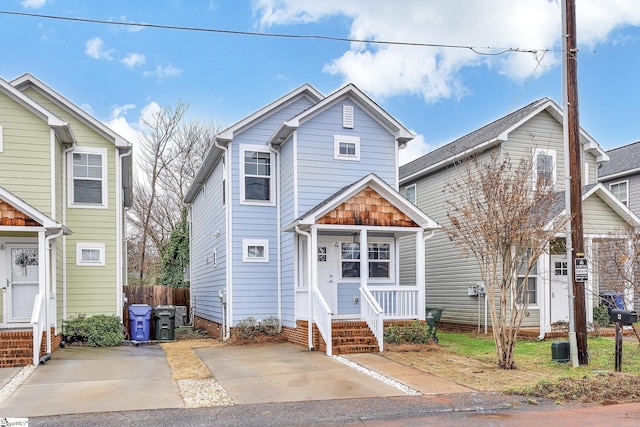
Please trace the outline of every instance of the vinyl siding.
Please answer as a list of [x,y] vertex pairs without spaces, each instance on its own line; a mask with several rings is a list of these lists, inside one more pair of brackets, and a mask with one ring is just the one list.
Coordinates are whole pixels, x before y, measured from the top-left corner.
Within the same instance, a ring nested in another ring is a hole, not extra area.
[[606,181],[602,181],[603,185],[608,189],[611,184],[623,181],[628,181],[629,201],[629,207],[636,215],[640,215],[640,174],[633,174],[635,175],[623,176],[619,177]]
[[[232,315],[232,325],[248,317],[259,319],[278,315],[278,262],[277,243],[278,235],[277,212],[274,199],[272,206],[249,205],[240,203],[240,169],[243,163],[240,157],[240,145],[247,144],[262,146],[268,152],[267,141],[281,123],[300,113],[311,106],[311,101],[305,97],[299,97],[246,129],[236,133],[230,147],[232,158],[230,162],[232,173],[232,206],[233,219],[232,266],[233,270]],[[243,262],[243,239],[263,239],[269,241],[269,262]],[[279,185],[276,181],[275,164],[272,164],[272,185]]]
[[600,235],[610,233],[619,233],[623,230],[626,230],[628,226],[626,222],[601,199],[596,194],[592,194],[588,199],[583,202],[583,228],[585,234],[596,234]]
[[[223,164],[219,160],[205,183],[204,190],[197,196],[192,205],[191,242],[191,293],[195,306],[196,315],[218,323],[222,323],[222,312],[218,291],[226,289],[226,271],[227,267],[226,244],[227,235],[226,220],[226,209],[222,202],[223,190],[222,182],[223,176]],[[214,265],[212,260],[214,249],[217,256],[217,265]],[[220,234],[216,235],[219,229]]]
[[0,185],[12,193],[47,215],[51,215],[51,176],[50,172],[51,146],[51,137],[50,128],[46,121],[36,116],[5,95],[0,92],[0,123],[3,127],[4,149],[0,156]]
[[[67,111],[33,89],[27,89],[24,93],[68,123],[72,128],[77,141],[77,147],[106,149],[107,175],[107,209],[92,209],[72,207],[67,206],[67,226],[74,233],[67,238],[67,312],[70,316],[81,313],[90,315],[97,314],[118,315],[117,304],[116,225],[118,220],[116,216],[116,150],[114,145]],[[105,266],[76,266],[76,242],[105,243]]]
[[[298,131],[298,178],[299,214],[303,214],[342,188],[373,172],[393,187],[396,187],[395,159],[397,146],[393,135],[351,100],[344,99],[338,101],[330,107],[304,123]],[[334,135],[360,137],[360,161],[334,159]],[[342,105],[352,105],[354,109],[354,129],[342,128]]]

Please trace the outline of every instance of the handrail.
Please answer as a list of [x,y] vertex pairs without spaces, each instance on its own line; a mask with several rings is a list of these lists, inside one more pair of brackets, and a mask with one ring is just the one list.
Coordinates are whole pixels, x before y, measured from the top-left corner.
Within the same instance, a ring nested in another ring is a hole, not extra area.
[[379,350],[380,352],[384,351],[384,322],[383,318],[384,312],[380,305],[373,296],[367,287],[359,287],[362,299],[361,308],[361,314],[364,319],[376,338],[378,343]]
[[40,349],[42,342],[42,333],[45,327],[43,317],[43,300],[44,296],[42,292],[39,292],[35,298],[31,319],[33,340],[33,364],[38,365],[40,357]]
[[378,303],[382,310],[384,319],[419,319],[422,312],[424,312],[424,303],[421,302],[419,290],[417,286],[376,286],[368,287],[371,297]]
[[314,288],[312,292],[313,300],[313,319],[318,329],[326,344],[327,349],[326,354],[331,357],[332,353],[332,320],[331,318],[332,314],[331,310],[320,292]]

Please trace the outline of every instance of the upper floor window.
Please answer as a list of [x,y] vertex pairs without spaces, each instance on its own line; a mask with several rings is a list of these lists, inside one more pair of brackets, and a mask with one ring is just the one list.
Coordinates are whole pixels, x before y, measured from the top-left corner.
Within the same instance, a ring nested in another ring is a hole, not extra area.
[[271,204],[273,200],[273,161],[273,154],[268,150],[263,147],[245,146],[241,146],[241,159],[242,163],[241,168],[241,201],[247,203]]
[[611,183],[609,186],[610,191],[626,206],[628,206],[628,199],[629,195],[628,186],[628,181],[623,181],[618,182],[614,183]]
[[416,203],[416,183],[412,185],[405,188],[405,198],[415,205]]
[[334,158],[338,160],[360,160],[360,137],[335,135],[334,138]]
[[76,207],[107,207],[107,162],[105,149],[91,149],[78,147],[73,152],[70,161],[71,165],[70,169],[71,177],[69,188],[69,195],[70,205]]
[[556,179],[556,154],[555,150],[545,149],[535,149],[534,154],[534,183],[537,188],[542,188],[555,187]]

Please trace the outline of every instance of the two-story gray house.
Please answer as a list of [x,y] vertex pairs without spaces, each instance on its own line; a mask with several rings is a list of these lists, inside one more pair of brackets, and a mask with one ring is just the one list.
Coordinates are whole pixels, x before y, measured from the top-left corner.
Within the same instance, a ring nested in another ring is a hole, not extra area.
[[598,172],[598,180],[604,184],[620,201],[631,209],[636,214],[640,213],[640,141],[623,146],[607,151],[610,160],[600,165]]
[[[437,224],[398,192],[398,151],[415,137],[411,132],[353,85],[348,84],[326,97],[309,85],[299,87],[219,133],[185,198],[190,207],[191,225],[191,292],[196,324],[224,337],[242,320],[251,317],[260,321],[276,317],[291,342],[332,353],[383,350],[382,331],[385,320],[425,319],[424,298],[424,263],[414,261],[424,259],[424,242]],[[409,279],[402,279],[399,269],[399,240],[401,236],[412,241],[413,271]]]
[[[525,157],[532,159],[532,186],[541,178],[558,191],[557,208],[558,215],[566,215],[563,193],[565,189],[565,154],[563,138],[563,118],[561,108],[551,99],[543,98],[435,150],[401,167],[400,172],[401,192],[441,225],[448,223],[445,185],[463,174],[465,167],[459,164],[472,156],[478,156],[481,162],[495,152],[508,153],[513,162]],[[477,292],[480,274],[475,258],[460,256],[460,248],[454,247],[444,233],[436,232],[434,237],[428,240],[425,251],[426,279],[426,301],[428,305],[445,307],[441,321],[472,326],[485,326],[489,321],[483,296]],[[596,182],[598,164],[608,160],[608,156],[591,136],[582,129],[580,139],[582,145],[583,221],[586,257],[592,260],[601,239],[610,237],[629,227],[636,227],[640,220],[603,185]],[[554,324],[568,322],[569,308],[567,271],[566,234],[562,232],[549,247],[548,252],[540,257],[526,284],[529,301],[527,316],[522,326],[539,328],[541,338],[551,331]],[[586,286],[587,320],[592,321],[592,310],[599,292],[598,273],[592,269]],[[411,261],[409,256],[402,264],[403,271],[410,271]]]

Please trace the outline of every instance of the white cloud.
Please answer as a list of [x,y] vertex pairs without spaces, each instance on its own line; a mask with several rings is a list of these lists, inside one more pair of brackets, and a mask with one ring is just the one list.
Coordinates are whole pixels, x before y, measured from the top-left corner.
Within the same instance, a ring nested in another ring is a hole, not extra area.
[[422,155],[426,154],[435,148],[431,146],[424,140],[424,135],[418,135],[407,144],[406,148],[399,150],[399,164],[403,165],[422,156]]
[[105,59],[109,61],[113,60],[113,55],[116,51],[112,49],[104,49],[104,44],[103,40],[99,37],[94,37],[86,42],[85,49],[85,54],[96,60]]
[[156,77],[158,80],[162,80],[166,78],[174,77],[178,77],[182,75],[183,71],[181,68],[174,67],[171,63],[164,67],[159,65],[158,65],[154,71],[146,71],[143,73],[143,77],[147,77],[152,76]]
[[47,1],[48,0],[22,0],[21,2],[21,6],[25,8],[38,9],[44,7]]
[[127,66],[127,67],[132,68],[139,66],[144,65],[146,61],[146,57],[144,54],[134,53],[129,53],[125,58],[120,61]]
[[[403,0],[401,6],[394,1],[350,0],[254,0],[254,12],[258,26],[263,29],[279,25],[312,23],[335,18],[349,21],[349,37],[356,39],[394,41],[477,47],[479,52],[496,53],[481,47],[532,49],[542,51],[549,48],[536,72],[540,74],[559,64],[561,14],[559,0],[542,0],[524,1],[502,0],[473,1],[465,0]],[[498,73],[519,81],[529,78],[543,54],[514,52],[496,56],[479,55],[468,49],[437,47],[409,47],[405,46],[352,43],[342,55],[328,62],[324,68],[325,72],[339,76],[378,98],[409,94],[422,96],[426,101],[433,102],[439,99],[462,96],[467,92],[461,72],[468,67],[490,67]],[[590,47],[607,42],[613,30],[627,25],[640,25],[640,5],[638,0],[630,1],[594,0],[577,4],[578,45]]]
[[111,107],[110,119],[112,120],[119,117],[127,115],[128,112],[136,107],[135,104],[127,104],[123,105],[115,105]]

